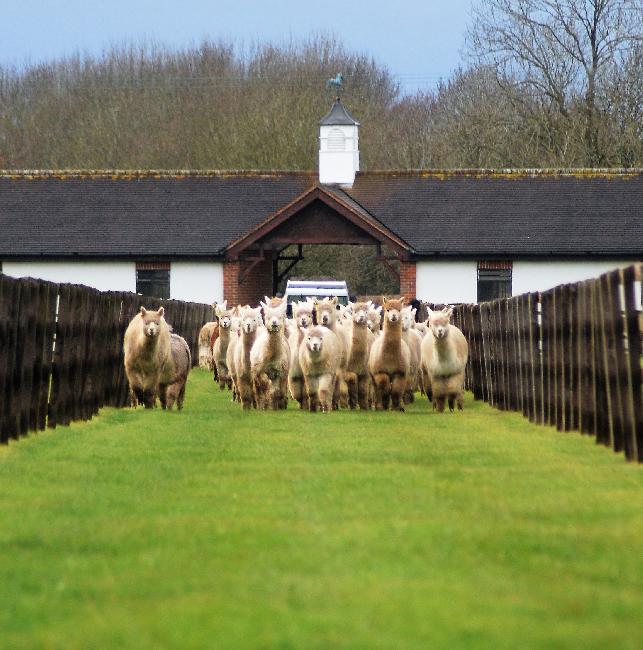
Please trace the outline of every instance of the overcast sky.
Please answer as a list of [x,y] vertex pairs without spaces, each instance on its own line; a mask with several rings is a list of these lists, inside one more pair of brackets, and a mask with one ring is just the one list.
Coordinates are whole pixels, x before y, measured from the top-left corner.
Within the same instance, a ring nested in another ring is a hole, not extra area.
[[318,32],[335,34],[351,49],[371,54],[395,74],[405,90],[434,85],[440,77],[446,77],[459,65],[464,32],[473,0],[323,0],[316,2],[295,0],[0,0],[0,64],[21,65],[59,57],[76,51],[98,53],[106,46],[145,39],[161,42],[177,48],[197,43],[205,37],[215,40],[222,39],[250,44],[259,40],[287,41]]

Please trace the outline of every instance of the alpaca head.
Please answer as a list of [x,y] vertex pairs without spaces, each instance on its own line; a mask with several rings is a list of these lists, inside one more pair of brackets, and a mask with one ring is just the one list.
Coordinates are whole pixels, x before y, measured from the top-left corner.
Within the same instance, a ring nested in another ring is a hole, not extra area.
[[446,307],[438,311],[433,311],[429,308],[429,317],[427,323],[436,340],[442,340],[448,335],[450,321],[453,311],[453,307]]

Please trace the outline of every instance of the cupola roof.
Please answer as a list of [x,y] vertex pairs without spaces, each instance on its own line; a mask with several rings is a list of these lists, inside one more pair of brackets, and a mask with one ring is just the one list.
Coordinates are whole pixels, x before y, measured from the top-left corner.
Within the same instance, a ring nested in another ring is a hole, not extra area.
[[324,116],[320,122],[320,126],[334,126],[341,125],[360,126],[359,122],[353,118],[342,103],[340,98],[337,97],[330,111]]

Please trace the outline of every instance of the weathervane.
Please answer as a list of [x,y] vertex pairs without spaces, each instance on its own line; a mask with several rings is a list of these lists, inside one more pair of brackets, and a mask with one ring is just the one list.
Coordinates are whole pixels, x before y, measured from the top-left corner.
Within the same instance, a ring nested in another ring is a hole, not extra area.
[[339,100],[339,92],[342,86],[343,80],[343,76],[341,72],[338,72],[334,78],[329,78],[326,82],[326,89],[332,89],[336,90]]

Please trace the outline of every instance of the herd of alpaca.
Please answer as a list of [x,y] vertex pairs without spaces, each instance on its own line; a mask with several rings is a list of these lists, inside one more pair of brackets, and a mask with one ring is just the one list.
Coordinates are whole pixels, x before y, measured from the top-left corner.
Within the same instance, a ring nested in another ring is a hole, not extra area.
[[226,301],[216,307],[217,322],[206,323],[199,336],[199,364],[212,370],[221,389],[230,389],[234,399],[245,409],[275,410],[286,409],[289,397],[296,401],[302,409],[326,412],[340,408],[402,411],[418,391],[428,396],[436,411],[463,409],[464,372],[468,354],[467,342],[461,331],[450,323],[452,307],[430,312],[426,323],[415,323],[415,310],[403,299],[382,299],[382,306],[374,306],[371,301],[351,303],[346,307],[338,306],[336,298],[310,299],[292,304],[292,319],[286,316],[287,305],[283,299],[266,297],[259,307],[239,306],[229,309]]

